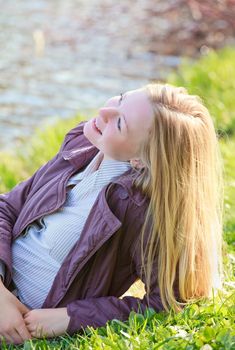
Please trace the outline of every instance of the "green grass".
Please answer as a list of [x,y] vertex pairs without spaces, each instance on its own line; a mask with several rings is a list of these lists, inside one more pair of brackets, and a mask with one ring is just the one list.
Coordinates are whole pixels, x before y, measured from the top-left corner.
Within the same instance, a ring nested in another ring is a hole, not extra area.
[[235,294],[229,293],[226,295],[218,296],[209,302],[205,301],[185,307],[181,313],[175,314],[173,311],[168,313],[165,312],[157,313],[152,309],[147,309],[144,315],[131,312],[128,321],[124,322],[117,320],[113,320],[108,322],[105,327],[101,327],[97,329],[87,328],[83,333],[73,336],[63,336],[52,339],[31,340],[25,342],[23,346],[3,346],[2,349],[44,349],[82,349],[87,350],[94,349],[98,350],[103,349],[108,350],[112,349],[116,350],[127,349],[145,350],[154,349],[184,349],[188,350],[199,349],[205,350],[212,349],[234,349],[235,345],[235,331],[234,327],[235,301]]
[[227,244],[227,251],[235,254],[235,194],[235,159],[234,155],[235,143],[235,137],[220,140],[221,149],[223,157],[224,163],[224,170],[225,168],[224,175],[225,186],[224,207],[224,229],[223,231],[224,235],[224,239]]

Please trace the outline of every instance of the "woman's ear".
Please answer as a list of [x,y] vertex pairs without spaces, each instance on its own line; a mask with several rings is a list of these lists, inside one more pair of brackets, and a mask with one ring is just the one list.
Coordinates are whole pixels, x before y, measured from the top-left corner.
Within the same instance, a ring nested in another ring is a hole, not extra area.
[[134,159],[130,159],[130,163],[133,168],[140,169],[144,168],[144,164],[142,162],[139,158],[132,158]]

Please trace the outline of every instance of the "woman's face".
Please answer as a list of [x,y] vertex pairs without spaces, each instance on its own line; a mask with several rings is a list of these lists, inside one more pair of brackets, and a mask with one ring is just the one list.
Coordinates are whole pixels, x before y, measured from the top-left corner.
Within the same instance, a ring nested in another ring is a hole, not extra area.
[[104,159],[113,159],[121,161],[126,161],[139,156],[140,145],[148,136],[153,120],[153,110],[151,104],[148,99],[147,94],[144,89],[138,89],[129,91],[122,95],[112,97],[105,103],[104,107],[99,110],[98,116],[93,118],[86,123],[84,127],[84,134],[90,142],[100,150],[104,155]]

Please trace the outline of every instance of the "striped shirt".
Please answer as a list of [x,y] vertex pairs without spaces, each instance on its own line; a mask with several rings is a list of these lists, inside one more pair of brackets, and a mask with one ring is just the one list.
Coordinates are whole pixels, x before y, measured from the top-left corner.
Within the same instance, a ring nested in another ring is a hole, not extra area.
[[79,238],[85,222],[94,203],[101,189],[115,178],[119,176],[131,167],[130,162],[124,162],[108,159],[103,160],[103,155],[100,151],[83,172],[76,174],[70,178],[67,184],[67,191],[66,200],[62,207],[53,213],[46,215],[29,225],[21,236],[14,241],[12,246],[13,266],[13,280],[16,286],[18,296],[21,301],[30,308],[40,308],[42,305],[50,289],[54,279],[63,261],[67,255]]

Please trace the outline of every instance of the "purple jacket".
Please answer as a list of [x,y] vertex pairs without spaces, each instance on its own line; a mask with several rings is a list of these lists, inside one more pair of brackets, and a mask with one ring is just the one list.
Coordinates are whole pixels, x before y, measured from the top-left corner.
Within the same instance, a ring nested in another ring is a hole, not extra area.
[[[80,238],[68,254],[57,274],[42,308],[52,308],[67,307],[67,312],[70,317],[67,333],[71,334],[87,326],[99,327],[104,325],[108,320],[114,319],[127,320],[131,310],[138,312],[144,311],[146,307],[151,307],[158,311],[163,310],[157,283],[157,267],[155,263],[151,283],[151,291],[148,306],[146,296],[142,299],[129,296],[119,299],[140,276],[141,259],[140,250],[140,232],[149,199],[134,188],[132,182],[136,170],[130,169],[102,189],[93,206],[82,231]],[[64,203],[66,196],[66,183],[70,176],[86,167],[99,150],[88,141],[83,134],[84,121],[67,134],[60,150],[57,155],[43,166],[29,179],[19,184],[12,190],[6,194],[0,195],[0,259],[6,264],[6,273],[5,284],[8,289],[12,289],[12,269],[11,246],[12,240],[16,239],[30,223],[42,216],[55,211]]]

